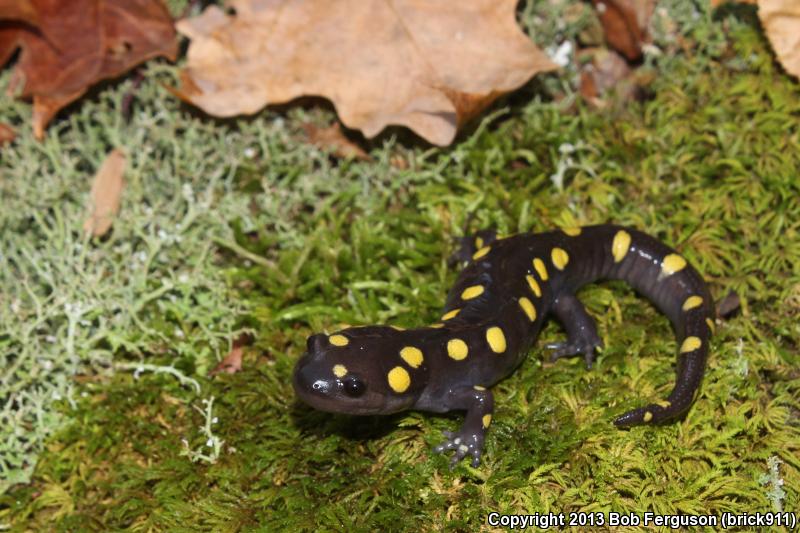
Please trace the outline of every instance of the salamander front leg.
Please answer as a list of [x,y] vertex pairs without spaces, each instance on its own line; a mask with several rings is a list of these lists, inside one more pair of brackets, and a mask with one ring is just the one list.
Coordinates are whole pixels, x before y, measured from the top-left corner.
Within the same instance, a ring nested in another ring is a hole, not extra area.
[[485,433],[491,422],[493,411],[493,396],[491,392],[482,387],[475,387],[460,387],[450,391],[446,400],[446,409],[451,410],[466,410],[466,416],[462,427],[456,432],[445,431],[444,435],[448,439],[433,449],[438,453],[455,450],[450,462],[451,469],[467,455],[472,457],[471,465],[476,468],[480,463],[484,443]]
[[567,332],[567,341],[563,342],[547,344],[546,348],[551,350],[551,361],[566,357],[570,357],[583,354],[587,368],[591,368],[596,358],[596,351],[603,349],[603,344],[598,334],[594,319],[589,315],[581,302],[572,294],[563,294],[556,299],[553,310],[557,318]]
[[497,232],[493,229],[481,230],[472,235],[463,236],[459,240],[459,247],[457,251],[453,253],[449,260],[449,263],[451,267],[457,264],[465,264],[472,260],[475,254],[484,249],[484,248],[497,240]]

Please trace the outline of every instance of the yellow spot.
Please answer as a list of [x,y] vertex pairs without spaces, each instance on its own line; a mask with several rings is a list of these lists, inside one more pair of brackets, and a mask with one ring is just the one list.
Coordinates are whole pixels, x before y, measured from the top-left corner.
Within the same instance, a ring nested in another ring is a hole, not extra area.
[[501,328],[494,326],[487,329],[486,334],[486,339],[492,351],[496,353],[503,353],[506,349],[506,340],[503,332]]
[[483,247],[484,241],[479,235],[478,237],[476,237],[474,242],[476,250],[477,249],[479,249]]
[[551,252],[551,259],[555,267],[560,270],[563,270],[569,261],[569,257],[566,251],[561,248],[555,247]]
[[492,418],[492,414],[487,414],[482,417],[482,425],[484,429],[488,428],[491,423]]
[[545,282],[548,278],[548,274],[544,262],[538,258],[534,258],[533,261],[533,265],[539,276]]
[[706,322],[709,328],[711,333],[714,334],[715,332],[715,326],[714,321],[710,318],[706,318]]
[[344,365],[338,364],[337,364],[333,366],[333,373],[336,377],[340,378],[344,377],[347,373],[347,369]]
[[653,419],[653,415],[652,412],[648,411],[647,410],[644,414],[643,418],[644,422],[649,422]]
[[531,322],[536,321],[536,310],[534,306],[529,299],[525,297],[521,297],[518,301],[520,306]]
[[343,335],[337,334],[329,336],[329,341],[332,345],[340,347],[346,346],[349,342],[348,338]]
[[462,292],[461,297],[462,299],[467,300],[472,299],[481,295],[484,291],[484,287],[480,285],[474,285],[476,286],[471,286],[467,288]]
[[655,401],[656,404],[665,409],[669,408],[672,405],[670,401],[666,400]]
[[457,316],[460,311],[461,310],[457,308],[450,311],[443,315],[440,319],[444,321],[449,320]]
[[440,323],[435,323],[429,326],[431,328],[438,329],[444,327],[444,324]]
[[404,328],[397,326],[392,325],[391,328],[397,331],[405,331],[405,328]]
[[407,390],[411,382],[409,373],[404,368],[397,366],[392,369],[387,376],[389,385],[396,393],[402,393]]
[[631,241],[631,237],[629,233],[624,230],[621,230],[616,233],[612,243],[612,254],[616,263],[621,262],[626,255],[629,249]]
[[485,256],[489,252],[491,248],[489,246],[485,246],[476,251],[473,255],[473,260],[476,260],[481,258]]
[[703,302],[702,297],[698,296],[690,296],[684,301],[682,308],[683,311],[688,311],[695,308],[700,306]]
[[532,291],[537,297],[541,297],[541,290],[539,285],[536,281],[534,277],[531,275],[526,275],[526,279]]
[[691,352],[699,348],[702,344],[701,340],[695,336],[691,336],[686,338],[683,342],[681,346],[680,353],[686,353]]
[[567,228],[562,228],[563,233],[564,233],[569,236],[574,237],[580,235],[582,230],[580,227],[569,227]]
[[675,254],[669,254],[663,259],[662,264],[662,273],[665,277],[673,274],[683,269],[687,264],[685,259],[679,255]]
[[455,360],[462,360],[467,357],[468,353],[468,348],[466,343],[460,339],[456,338],[448,341],[447,346],[447,350],[449,357]]
[[474,388],[474,390],[480,391],[484,391],[487,389],[484,387],[479,385],[475,385]]
[[401,358],[412,368],[418,368],[423,361],[423,354],[421,350],[412,346],[408,346],[401,349],[400,354]]

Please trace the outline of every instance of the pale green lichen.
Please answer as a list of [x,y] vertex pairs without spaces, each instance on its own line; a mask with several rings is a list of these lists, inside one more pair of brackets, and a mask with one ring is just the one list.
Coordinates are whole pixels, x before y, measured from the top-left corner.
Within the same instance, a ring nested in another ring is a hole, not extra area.
[[759,483],[766,486],[767,490],[767,496],[775,512],[783,512],[783,502],[787,493],[783,490],[784,480],[780,477],[779,468],[783,462],[776,456],[772,456],[767,459],[767,464],[769,471],[759,477]]

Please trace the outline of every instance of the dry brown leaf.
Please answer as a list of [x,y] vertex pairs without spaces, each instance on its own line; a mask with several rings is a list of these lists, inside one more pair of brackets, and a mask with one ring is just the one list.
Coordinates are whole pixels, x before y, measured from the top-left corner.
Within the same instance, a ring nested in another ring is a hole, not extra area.
[[244,333],[234,340],[231,351],[209,372],[209,377],[221,373],[233,374],[242,370],[242,364],[244,347],[252,343],[253,339],[252,335]]
[[642,56],[642,45],[648,36],[646,30],[655,7],[656,0],[593,0],[605,32],[607,43],[630,61],[638,61]]
[[352,158],[362,160],[370,160],[370,157],[359,145],[347,138],[341,128],[340,124],[337,122],[325,128],[321,128],[309,123],[304,124],[303,128],[310,142],[319,148],[330,152],[335,156],[341,158]]
[[16,137],[16,133],[14,129],[9,125],[5,123],[0,123],[0,146],[13,142]]
[[119,76],[140,62],[160,55],[174,59],[178,51],[171,18],[160,0],[25,0],[19,3],[11,2],[15,9],[7,9],[8,0],[0,0],[0,19],[14,21],[0,25],[0,65],[4,64],[18,47],[22,49],[8,88],[8,93],[13,94],[20,88],[20,96],[33,99],[33,127],[36,138],[42,138],[46,126],[59,110],[82,95],[90,86],[100,80]]
[[758,0],[758,14],[770,42],[778,59],[788,73],[800,78],[800,2],[796,0]]
[[800,79],[800,1],[796,0],[711,0],[711,6],[716,7],[727,2],[732,2],[746,4],[756,4],[758,8],[758,15],[770,43],[779,61],[788,73]]
[[38,23],[38,14],[31,0],[0,0],[0,20],[12,20],[34,25]]
[[461,2],[433,2],[426,0],[232,0],[235,14],[229,15],[212,5],[198,17],[179,21],[176,28],[191,39],[187,66],[181,75],[182,87],[176,94],[213,115],[222,117],[255,113],[267,105],[284,103],[306,94],[330,98],[347,128],[359,129],[368,137],[373,137],[389,125],[405,125],[433,144],[447,145],[454,139],[458,126],[488,106],[498,96],[518,88],[538,72],[558,68],[517,26],[515,19],[516,0],[465,0]]
[[126,158],[124,152],[120,149],[115,149],[110,152],[95,175],[90,194],[90,209],[91,213],[84,223],[83,228],[85,232],[97,237],[104,235],[110,228],[114,219],[119,211],[122,191],[124,186],[124,172],[126,164]]
[[210,377],[219,373],[233,374],[242,370],[242,366],[243,346],[234,346],[225,358],[216,365],[209,373]]

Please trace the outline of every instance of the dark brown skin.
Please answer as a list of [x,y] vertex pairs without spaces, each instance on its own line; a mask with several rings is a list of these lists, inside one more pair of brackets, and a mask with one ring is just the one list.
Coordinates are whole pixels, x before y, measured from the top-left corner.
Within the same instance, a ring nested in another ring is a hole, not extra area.
[[582,355],[590,368],[601,345],[594,321],[574,294],[582,286],[600,279],[622,279],[655,304],[671,321],[679,341],[676,385],[668,398],[623,414],[613,421],[619,427],[666,422],[682,417],[690,407],[702,380],[713,326],[713,303],[703,278],[672,249],[639,231],[608,224],[536,234],[523,234],[496,241],[493,232],[483,232],[468,240],[460,253],[470,260],[448,295],[442,323],[407,331],[385,326],[353,327],[330,336],[314,335],[308,340],[308,352],[298,361],[293,378],[296,395],[314,407],[325,411],[354,414],[387,414],[411,408],[440,413],[455,410],[466,410],[466,420],[458,432],[450,433],[436,451],[454,450],[453,465],[469,454],[475,467],[479,464],[485,435],[493,413],[493,396],[489,388],[510,374],[524,360],[548,315],[552,313],[567,330],[567,342],[550,345],[553,359]]

